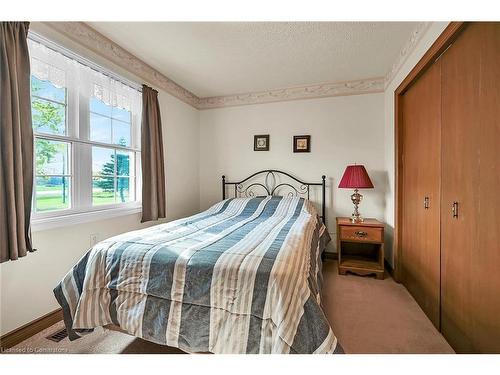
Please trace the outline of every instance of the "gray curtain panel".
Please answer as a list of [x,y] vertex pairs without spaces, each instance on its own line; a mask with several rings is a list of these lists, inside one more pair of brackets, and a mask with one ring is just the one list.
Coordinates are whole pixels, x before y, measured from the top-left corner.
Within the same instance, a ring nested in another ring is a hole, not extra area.
[[30,91],[30,62],[27,41],[27,37],[29,26],[29,22],[0,22],[0,262],[17,259],[26,255],[28,251],[33,251],[31,242],[30,225],[33,179],[33,134],[31,116]]
[[161,118],[157,91],[143,84],[142,98],[141,156],[142,174],[142,222],[165,218],[166,206],[164,161]]

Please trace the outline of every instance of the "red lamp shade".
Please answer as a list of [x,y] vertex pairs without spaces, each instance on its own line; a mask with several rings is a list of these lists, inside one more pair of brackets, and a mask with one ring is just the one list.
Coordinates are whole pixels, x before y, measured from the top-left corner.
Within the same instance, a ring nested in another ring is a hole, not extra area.
[[340,182],[338,187],[341,188],[374,188],[374,187],[368,175],[364,166],[362,165],[349,165],[346,169]]

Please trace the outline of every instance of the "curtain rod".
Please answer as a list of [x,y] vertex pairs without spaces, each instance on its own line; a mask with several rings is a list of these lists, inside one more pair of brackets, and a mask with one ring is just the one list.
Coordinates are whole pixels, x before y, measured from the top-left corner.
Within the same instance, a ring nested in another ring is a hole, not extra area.
[[125,85],[137,91],[142,92],[142,85],[127,79],[113,72],[108,69],[103,67],[88,59],[56,43],[37,33],[30,30],[28,33],[28,39],[41,44],[50,49],[56,52],[60,53],[66,57],[76,61],[90,68],[95,71],[100,73],[110,78],[120,82]]

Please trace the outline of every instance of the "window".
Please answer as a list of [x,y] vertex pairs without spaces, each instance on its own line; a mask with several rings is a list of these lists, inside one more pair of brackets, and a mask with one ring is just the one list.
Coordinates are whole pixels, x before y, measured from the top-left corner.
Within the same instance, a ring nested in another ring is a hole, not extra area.
[[92,66],[64,53],[57,51],[58,46],[45,43],[37,38],[30,38],[29,45],[31,60],[31,101],[35,156],[35,179],[33,199],[33,217],[35,221],[47,218],[64,217],[71,214],[115,210],[140,206],[140,127],[141,95],[138,89],[122,83]]
[[123,146],[130,146],[131,130],[131,115],[130,111],[120,108],[107,105],[94,97],[92,97],[90,101],[90,139],[94,141],[117,144]]
[[36,162],[35,171],[35,212],[40,212],[67,209],[71,206],[70,198],[71,182],[71,174],[69,170],[70,153],[70,143],[64,142],[53,141],[38,137],[35,141]]
[[[34,75],[31,76],[32,114],[32,119],[34,131],[44,133],[66,135],[66,121],[67,95],[65,87],[57,87],[49,81],[44,81],[39,79]],[[36,63],[41,65],[41,62]]]
[[93,163],[92,170],[93,180],[92,201],[94,205],[121,203],[129,202],[134,196],[133,188],[135,185],[135,178],[131,169],[134,164],[134,154],[130,152],[108,148],[96,147],[92,147],[92,159]]

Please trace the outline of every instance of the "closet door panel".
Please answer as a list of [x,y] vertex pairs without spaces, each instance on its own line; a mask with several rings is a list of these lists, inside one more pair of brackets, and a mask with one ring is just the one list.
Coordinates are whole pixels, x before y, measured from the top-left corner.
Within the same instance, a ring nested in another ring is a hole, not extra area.
[[440,180],[440,120],[441,116],[440,65],[438,61],[416,81],[405,93],[402,98],[403,102],[403,202],[402,263],[402,280],[404,284],[436,327],[439,327],[440,285]]
[[442,68],[442,221],[441,325],[442,333],[457,352],[500,352],[500,300],[499,277],[500,259],[498,241],[498,220],[494,211],[498,209],[498,125],[500,119],[498,115],[499,96],[498,51],[500,40],[498,36],[498,24],[474,23],[468,27],[441,58]]
[[500,23],[481,23],[482,37],[481,72],[480,103],[479,146],[480,150],[478,174],[478,194],[476,201],[478,216],[478,240],[474,255],[474,286],[476,291],[472,297],[473,308],[476,312],[472,339],[475,349],[481,352],[500,353],[500,226],[499,215],[500,201],[499,197],[500,183],[500,35]]
[[[474,352],[471,334],[473,327],[474,308],[472,304],[474,272],[473,267],[473,258],[477,240],[476,205],[474,199],[479,192],[475,183],[478,177],[478,139],[479,133],[474,125],[479,123],[479,96],[480,74],[479,66],[481,41],[477,32],[471,32],[474,26],[469,26],[441,58],[442,64],[442,193],[442,260],[441,323],[442,333],[457,352]],[[455,201],[458,212],[454,218],[452,210]]]

